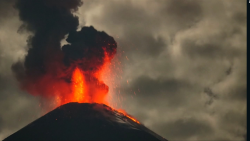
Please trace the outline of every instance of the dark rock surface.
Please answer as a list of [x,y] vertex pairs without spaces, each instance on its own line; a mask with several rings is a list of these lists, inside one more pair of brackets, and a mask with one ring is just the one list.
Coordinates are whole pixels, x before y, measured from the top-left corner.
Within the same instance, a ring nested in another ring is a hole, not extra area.
[[128,141],[139,140],[143,140],[168,141],[147,128],[143,125],[135,122],[122,114],[111,108],[103,104],[99,104],[95,103],[92,104],[88,103],[68,103],[57,108],[26,126],[15,133],[4,139],[4,141],[21,140],[80,140],[115,140],[119,141],[124,140]]

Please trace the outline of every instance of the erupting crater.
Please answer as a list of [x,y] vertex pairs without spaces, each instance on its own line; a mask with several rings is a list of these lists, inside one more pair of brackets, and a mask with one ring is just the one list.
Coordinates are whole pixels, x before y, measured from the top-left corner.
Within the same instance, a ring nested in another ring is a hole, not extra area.
[[[122,110],[115,110],[107,100],[107,96],[109,92],[109,88],[105,83],[104,76],[113,79],[112,71],[107,71],[117,51],[117,44],[113,37],[102,31],[98,31],[92,26],[85,26],[78,30],[79,26],[79,18],[74,14],[83,3],[81,0],[15,0],[15,7],[19,12],[19,18],[23,23],[19,30],[26,30],[31,34],[27,40],[27,54],[23,61],[18,61],[12,65],[12,69],[20,85],[21,89],[32,95],[40,97],[45,104],[41,104],[42,109],[48,105],[51,101],[55,102],[54,106],[54,110],[46,114],[15,133],[3,141],[16,140],[110,140],[165,140],[145,127],[137,120]],[[61,41],[66,38],[67,44],[61,46]]]

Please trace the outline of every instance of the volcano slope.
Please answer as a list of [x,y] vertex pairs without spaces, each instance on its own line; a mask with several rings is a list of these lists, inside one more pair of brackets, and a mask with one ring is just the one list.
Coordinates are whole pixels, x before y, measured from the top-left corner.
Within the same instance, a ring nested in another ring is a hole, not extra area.
[[68,103],[57,108],[36,120],[26,126],[15,133],[11,135],[2,141],[25,140],[84,140],[115,140],[119,141],[124,140],[129,141],[127,140],[134,141],[132,140],[168,141],[147,128],[143,125],[132,120],[123,114],[103,104],[91,103]]

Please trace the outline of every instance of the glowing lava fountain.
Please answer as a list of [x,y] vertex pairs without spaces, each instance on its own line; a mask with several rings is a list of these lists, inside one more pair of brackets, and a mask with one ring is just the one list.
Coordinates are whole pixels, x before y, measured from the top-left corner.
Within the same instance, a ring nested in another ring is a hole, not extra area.
[[72,83],[73,95],[73,100],[71,101],[75,101],[81,103],[88,103],[89,101],[86,95],[87,94],[86,89],[86,84],[84,78],[85,80],[84,76],[79,68],[76,68],[73,73],[72,78],[73,79]]

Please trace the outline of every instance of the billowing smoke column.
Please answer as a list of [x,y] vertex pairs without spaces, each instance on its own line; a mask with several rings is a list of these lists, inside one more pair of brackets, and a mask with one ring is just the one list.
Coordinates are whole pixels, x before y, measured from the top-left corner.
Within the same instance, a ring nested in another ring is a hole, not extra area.
[[[40,96],[46,98],[54,98],[58,104],[57,106],[70,102],[97,102],[107,104],[104,99],[108,91],[108,86],[105,85],[100,78],[104,65],[110,62],[116,52],[117,45],[113,38],[108,35],[104,32],[99,32],[91,26],[89,27],[83,27],[80,31],[76,31],[79,25],[78,17],[71,13],[78,10],[78,7],[82,5],[81,0],[17,0],[15,7],[19,10],[19,16],[23,24],[20,28],[20,31],[27,30],[33,34],[29,37],[27,41],[28,52],[25,58],[24,63],[20,62],[13,64],[12,69],[20,83],[22,89],[33,95]],[[60,42],[64,39],[67,34],[68,36],[66,40],[69,44],[61,46]]]

